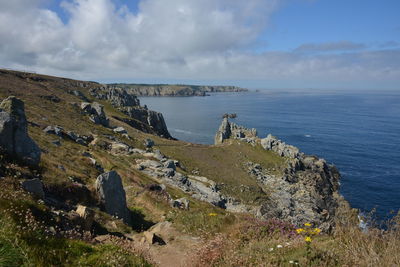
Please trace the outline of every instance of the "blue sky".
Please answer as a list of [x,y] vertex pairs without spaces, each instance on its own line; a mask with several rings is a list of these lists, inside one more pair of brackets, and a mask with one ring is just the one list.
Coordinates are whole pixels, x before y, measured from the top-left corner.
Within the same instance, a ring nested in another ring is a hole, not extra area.
[[[103,82],[168,82],[208,84],[231,84],[254,88],[274,88],[387,89],[400,89],[400,0],[247,0],[71,0],[15,0],[0,3],[0,67],[26,69],[74,78],[96,80]],[[8,30],[12,24],[14,31]]]

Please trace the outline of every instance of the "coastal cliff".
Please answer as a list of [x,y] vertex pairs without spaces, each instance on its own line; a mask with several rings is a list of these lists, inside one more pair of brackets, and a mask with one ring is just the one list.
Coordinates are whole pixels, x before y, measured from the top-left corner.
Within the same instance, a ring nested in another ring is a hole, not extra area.
[[[400,243],[398,225],[386,231],[369,228],[366,232],[358,227],[357,212],[338,194],[340,175],[334,166],[315,156],[309,155],[271,135],[259,139],[256,130],[237,125],[225,118],[217,131],[214,145],[198,145],[170,138],[162,114],[142,107],[137,97],[122,88],[110,88],[95,82],[80,81],[30,73],[0,70],[0,252],[0,262],[7,266],[180,266],[284,266],[298,265],[310,266],[397,266]],[[364,251],[380,257],[365,256]]]
[[162,85],[140,84],[108,84],[108,88],[122,88],[131,94],[139,96],[204,96],[208,93],[213,92],[245,92],[249,90],[235,86],[208,86],[186,85]]

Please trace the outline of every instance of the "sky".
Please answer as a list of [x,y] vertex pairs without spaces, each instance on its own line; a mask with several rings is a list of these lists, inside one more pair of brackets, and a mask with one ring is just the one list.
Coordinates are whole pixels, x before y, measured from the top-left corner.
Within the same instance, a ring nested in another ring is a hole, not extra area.
[[400,0],[182,0],[0,0],[0,68],[23,70],[78,79],[105,82],[219,84],[265,89],[311,88],[322,89],[373,89],[378,90],[391,89],[400,90]]

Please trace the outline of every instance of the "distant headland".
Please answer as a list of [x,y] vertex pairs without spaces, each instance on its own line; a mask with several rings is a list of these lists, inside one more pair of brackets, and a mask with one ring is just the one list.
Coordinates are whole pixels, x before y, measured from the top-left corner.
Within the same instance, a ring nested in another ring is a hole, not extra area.
[[192,85],[170,84],[138,84],[116,83],[108,84],[108,87],[115,88],[121,88],[126,90],[131,94],[139,96],[205,96],[209,93],[216,92],[247,92],[249,89],[242,88],[235,86],[208,86]]

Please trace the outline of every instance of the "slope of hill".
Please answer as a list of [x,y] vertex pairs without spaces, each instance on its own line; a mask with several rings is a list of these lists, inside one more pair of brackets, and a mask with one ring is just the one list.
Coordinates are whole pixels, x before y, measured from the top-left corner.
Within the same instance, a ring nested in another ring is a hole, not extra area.
[[[320,159],[305,155],[275,138],[259,139],[254,131],[224,120],[216,136],[217,144],[212,146],[192,144],[173,139],[168,135],[162,115],[142,107],[134,95],[120,88],[108,88],[94,82],[86,82],[42,75],[0,70],[0,146],[2,150],[0,160],[0,266],[231,266],[285,266],[293,264],[315,266],[350,265],[369,265],[394,266],[399,263],[399,229],[391,228],[385,232],[371,229],[365,234],[358,228],[357,214],[338,193],[339,174],[336,169]],[[26,160],[25,152],[9,148],[7,141],[16,144],[16,140],[26,141],[29,136],[41,150],[39,161]]]

